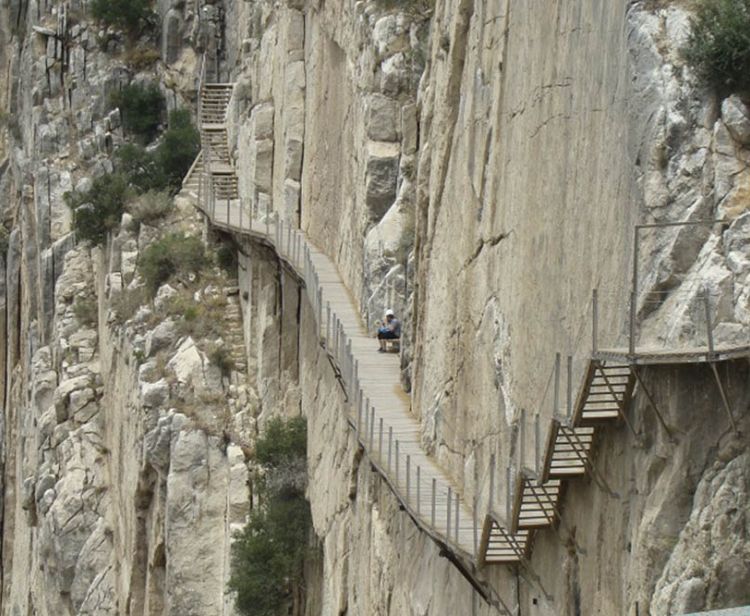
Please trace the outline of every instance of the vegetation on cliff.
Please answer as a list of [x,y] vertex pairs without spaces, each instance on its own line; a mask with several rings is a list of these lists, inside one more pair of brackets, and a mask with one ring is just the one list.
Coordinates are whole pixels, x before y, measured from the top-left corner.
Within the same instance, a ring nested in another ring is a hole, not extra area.
[[683,50],[683,55],[701,81],[722,95],[734,93],[750,94],[750,0],[702,0],[697,4],[695,14],[691,21],[691,28],[687,44]]
[[104,245],[108,234],[119,226],[123,213],[128,210],[136,223],[147,222],[152,223],[171,211],[171,196],[179,190],[182,179],[200,150],[199,134],[186,110],[176,110],[170,114],[169,125],[156,147],[149,150],[138,144],[126,143],[118,149],[115,156],[116,172],[95,178],[88,189],[70,191],[63,197],[73,213],[73,228],[79,241],[87,241],[94,245]]
[[111,106],[119,108],[122,119],[123,128],[144,143],[148,143],[156,137],[164,109],[164,98],[158,86],[153,84],[147,85],[134,83],[126,86],[111,96]]
[[304,496],[306,477],[306,424],[304,418],[294,418],[286,421],[277,418],[270,421],[263,435],[257,442],[255,456],[260,469],[255,478],[260,505],[251,512],[248,524],[236,537],[232,547],[232,569],[229,588],[236,593],[236,607],[244,616],[281,616],[290,613],[290,608],[298,607],[304,580],[303,567],[308,548],[311,519],[309,506]]
[[144,24],[148,23],[153,14],[150,0],[92,0],[91,7],[92,15],[107,24],[124,30],[132,34],[138,31]]

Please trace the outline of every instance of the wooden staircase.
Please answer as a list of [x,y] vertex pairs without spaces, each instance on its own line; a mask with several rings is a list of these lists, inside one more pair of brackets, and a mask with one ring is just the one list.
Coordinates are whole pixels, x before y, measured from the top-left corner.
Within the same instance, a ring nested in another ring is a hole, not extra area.
[[480,547],[481,562],[488,564],[517,564],[527,559],[530,554],[535,531],[554,525],[559,520],[565,483],[592,471],[592,449],[597,428],[624,418],[633,392],[635,377],[629,365],[591,360],[588,365],[570,421],[554,418],[549,429],[539,473],[523,467],[516,473],[509,520],[505,523],[492,511],[485,520]]
[[199,198],[202,191],[207,191],[206,200],[213,203],[230,202],[239,198],[238,179],[229,147],[227,124],[227,116],[234,84],[223,84],[207,83],[200,87],[199,122],[202,149],[183,183],[183,190],[195,198]]

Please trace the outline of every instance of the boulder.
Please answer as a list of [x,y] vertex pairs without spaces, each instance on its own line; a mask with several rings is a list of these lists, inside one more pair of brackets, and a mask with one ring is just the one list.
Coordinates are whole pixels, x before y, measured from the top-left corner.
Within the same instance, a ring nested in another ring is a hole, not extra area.
[[750,145],[750,119],[747,107],[738,95],[731,95],[723,101],[721,109],[722,119],[733,139],[738,143],[744,146]]

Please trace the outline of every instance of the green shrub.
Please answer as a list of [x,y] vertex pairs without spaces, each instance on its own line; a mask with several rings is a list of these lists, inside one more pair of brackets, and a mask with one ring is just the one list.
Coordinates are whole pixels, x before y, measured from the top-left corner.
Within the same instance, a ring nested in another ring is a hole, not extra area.
[[244,616],[280,616],[288,614],[296,593],[303,585],[303,565],[308,552],[308,541],[311,519],[309,505],[304,497],[304,489],[296,478],[285,474],[288,468],[298,468],[297,474],[305,475],[306,445],[306,425],[303,417],[286,420],[274,419],[269,422],[263,435],[256,443],[256,459],[266,476],[271,476],[273,480],[260,482],[259,496],[263,505],[252,511],[247,526],[236,536],[232,546],[231,573],[229,588],[236,592],[236,608]]
[[156,85],[129,84],[111,96],[111,105],[120,109],[124,129],[140,138],[145,143],[152,141],[157,134],[164,107],[164,98],[159,89]]
[[110,300],[110,305],[114,312],[114,319],[115,323],[122,325],[136,314],[139,308],[147,304],[148,298],[143,288],[133,290],[125,289],[113,294]]
[[106,240],[107,234],[119,225],[124,209],[125,204],[130,195],[127,180],[121,174],[105,174],[94,179],[90,190],[81,192],[75,191],[65,193],[64,199],[73,212],[73,226],[77,239],[90,242],[95,245],[102,245]]
[[6,227],[2,224],[0,224],[0,256],[4,257],[7,253],[9,248],[10,242],[10,233]]
[[93,328],[97,325],[98,317],[98,306],[95,298],[77,298],[73,306],[74,315],[79,323],[84,326]]
[[210,362],[217,366],[220,370],[223,377],[227,378],[231,375],[231,371],[235,369],[235,363],[229,351],[226,346],[218,345],[211,349],[208,357],[209,357]]
[[263,467],[278,468],[290,460],[297,458],[305,458],[307,449],[307,439],[306,420],[300,416],[286,420],[279,418],[273,418],[268,422],[263,437],[257,440],[255,453],[256,459]]
[[161,57],[159,50],[153,47],[142,45],[136,45],[131,47],[126,51],[124,59],[126,64],[135,71],[140,71],[153,66]]
[[204,337],[221,336],[224,328],[223,319],[227,303],[226,297],[222,294],[214,295],[205,295],[198,304],[194,298],[191,290],[187,289],[169,298],[166,305],[166,313],[177,318],[177,331],[180,336]]
[[132,34],[137,33],[138,29],[147,24],[153,15],[151,8],[151,0],[91,0],[91,9],[93,17],[105,23],[125,30]]
[[115,151],[116,166],[119,172],[125,175],[132,186],[139,192],[144,192],[152,190],[159,191],[164,190],[167,186],[167,181],[153,154],[141,146],[129,143],[121,146]]
[[201,147],[200,134],[192,123],[190,113],[186,110],[176,110],[169,115],[169,125],[155,154],[158,165],[166,180],[168,186],[175,190],[180,188],[184,177],[195,159]]
[[151,152],[136,144],[126,144],[118,148],[116,154],[118,170],[125,174],[133,186],[140,191],[157,190],[169,190],[174,193],[181,188],[182,180],[192,164],[200,149],[200,135],[192,123],[188,111],[178,110],[171,113],[169,126],[156,149]]
[[303,578],[303,566],[306,553],[310,523],[310,508],[303,496],[295,491],[278,493],[261,509],[254,510],[246,527],[236,536],[231,549],[232,558],[231,562],[232,572],[228,587],[236,593],[236,607],[241,614],[248,616],[284,616],[289,613],[289,606],[293,603],[294,588],[301,585]]
[[691,66],[700,80],[717,91],[722,96],[731,93],[750,94],[750,0],[700,0],[696,7],[696,11],[691,20],[691,26],[687,44],[682,51],[685,59]]
[[237,276],[237,266],[238,264],[236,248],[229,243],[222,243],[218,248],[216,252],[216,264],[229,275],[232,276]]
[[173,210],[173,199],[168,193],[161,191],[149,190],[130,201],[126,209],[137,223],[152,223],[167,216]]
[[148,246],[143,253],[138,266],[139,271],[145,282],[148,290],[153,296],[161,285],[174,276],[185,277],[198,274],[208,263],[203,245],[200,239],[177,234],[172,234]]

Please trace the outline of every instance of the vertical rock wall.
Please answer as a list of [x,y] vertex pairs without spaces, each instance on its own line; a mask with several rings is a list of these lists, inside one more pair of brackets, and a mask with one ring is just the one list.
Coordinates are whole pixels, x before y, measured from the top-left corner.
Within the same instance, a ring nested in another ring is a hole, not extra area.
[[[171,107],[194,104],[197,76],[237,82],[230,112],[230,137],[242,198],[261,216],[277,215],[298,225],[335,260],[369,328],[388,306],[406,318],[402,373],[423,429],[423,441],[469,498],[487,499],[490,456],[497,456],[497,477],[517,453],[520,410],[552,416],[549,382],[555,351],[574,356],[575,384],[590,347],[590,292],[599,288],[601,340],[623,342],[634,223],[724,218],[728,224],[691,233],[678,229],[644,234],[639,264],[638,314],[642,341],[663,346],[690,341],[703,327],[699,289],[710,289],[713,334],[720,343],[748,339],[747,153],[750,115],[738,97],[719,102],[694,87],[678,53],[688,26],[683,4],[640,2],[624,4],[447,0],[434,3],[344,2],[158,2],[160,64],[139,74],[125,63],[125,39],[92,24],[84,2],[30,2],[0,8],[3,107],[2,221],[10,231],[0,262],[2,379],[3,614],[232,614],[231,597],[225,594],[231,536],[251,507],[247,464],[253,437],[270,415],[303,413],[309,421],[310,503],[323,557],[309,582],[308,614],[494,614],[452,563],[413,524],[366,462],[344,419],[345,397],[312,330],[311,316],[298,282],[268,248],[239,241],[238,282],[220,278],[190,292],[222,309],[218,335],[185,334],[164,287],[153,306],[119,324],[117,293],[135,291],[135,264],[143,248],[168,230],[201,230],[187,200],[162,227],[123,228],[102,252],[74,246],[62,194],[111,169],[110,154],[124,139],[108,95],[130,80],[157,77]],[[595,475],[570,487],[560,525],[538,534],[530,564],[517,572],[494,566],[480,573],[515,612],[547,614],[663,614],[747,602],[746,541],[730,541],[747,520],[739,503],[749,475],[745,442],[729,432],[715,385],[706,367],[649,369],[645,378],[678,441],[670,443],[641,394],[630,412],[639,440],[622,427],[607,429],[598,449]],[[747,362],[721,367],[729,397],[746,435]],[[228,380],[210,360],[207,344],[226,344],[238,360]],[[96,299],[97,321],[84,323],[76,304]]]

